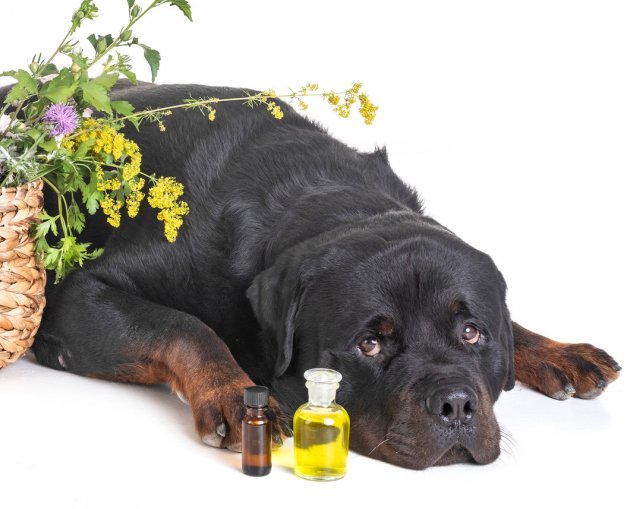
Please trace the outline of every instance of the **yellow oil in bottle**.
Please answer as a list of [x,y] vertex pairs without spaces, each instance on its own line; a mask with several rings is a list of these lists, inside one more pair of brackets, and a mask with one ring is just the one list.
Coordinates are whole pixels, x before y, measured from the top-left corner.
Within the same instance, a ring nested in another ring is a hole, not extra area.
[[346,466],[349,444],[349,416],[345,409],[334,401],[335,394],[341,375],[333,370],[313,369],[305,373],[309,390],[309,402],[300,406],[294,415],[293,425],[294,433],[295,465],[294,470],[297,476],[312,480],[334,480],[343,477],[346,473]]

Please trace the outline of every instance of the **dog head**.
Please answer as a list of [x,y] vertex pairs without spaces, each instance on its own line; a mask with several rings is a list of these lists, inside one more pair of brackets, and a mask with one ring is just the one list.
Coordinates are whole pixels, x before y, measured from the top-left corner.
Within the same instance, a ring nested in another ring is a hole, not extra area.
[[412,212],[396,212],[373,218],[304,243],[283,253],[270,268],[257,275],[247,294],[265,339],[277,350],[273,390],[290,413],[306,400],[303,372],[312,367],[329,367],[344,375],[336,400],[348,410],[351,418],[350,447],[359,453],[410,468],[421,469],[433,465],[469,461],[486,464],[499,457],[500,432],[492,408],[501,391],[514,386],[511,320],[505,302],[506,284],[490,257],[474,249],[430,219]]

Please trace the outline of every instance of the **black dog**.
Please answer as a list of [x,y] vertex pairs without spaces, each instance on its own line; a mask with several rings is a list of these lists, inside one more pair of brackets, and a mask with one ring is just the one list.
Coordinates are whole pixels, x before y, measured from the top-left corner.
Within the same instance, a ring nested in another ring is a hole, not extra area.
[[[618,374],[619,366],[604,352],[589,345],[566,345],[534,334],[512,323],[505,301],[506,284],[489,256],[477,251],[425,214],[416,194],[392,172],[384,150],[363,154],[346,146],[281,102],[286,117],[279,122],[263,108],[252,110],[238,103],[223,103],[214,123],[196,112],[176,110],[168,120],[165,134],[150,125],[129,134],[142,147],[144,171],[174,176],[184,184],[191,211],[174,245],[166,242],[152,210],[145,206],[137,218],[112,231],[99,216],[91,219],[89,240],[106,248],[103,256],[48,290],[48,304],[34,348],[38,360],[45,365],[83,375],[136,383],[167,383],[190,402],[200,438],[209,445],[239,449],[243,388],[255,382],[273,388],[276,433],[290,434],[287,417],[307,398],[302,372],[316,366],[334,368],[344,375],[338,399],[351,415],[351,447],[359,453],[414,469],[462,461],[491,462],[499,455],[500,432],[492,408],[502,390],[512,389],[516,378],[557,399],[597,396]],[[118,89],[115,98],[129,100],[139,109],[176,104],[189,97],[235,97],[244,91],[196,86],[142,86]]]

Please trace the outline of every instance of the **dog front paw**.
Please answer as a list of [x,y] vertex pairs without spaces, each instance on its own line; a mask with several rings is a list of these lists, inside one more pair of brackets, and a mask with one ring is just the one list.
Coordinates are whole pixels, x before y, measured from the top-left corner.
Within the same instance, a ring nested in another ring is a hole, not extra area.
[[[191,404],[197,432],[203,443],[212,447],[225,448],[237,452],[241,452],[242,432],[242,420],[245,414],[243,399],[244,389],[253,385],[253,382],[242,381],[209,390],[191,400]],[[270,397],[268,416],[272,422],[272,435],[275,445],[281,445],[284,438],[291,435],[291,429],[286,415],[281,411],[280,406],[274,399]]]

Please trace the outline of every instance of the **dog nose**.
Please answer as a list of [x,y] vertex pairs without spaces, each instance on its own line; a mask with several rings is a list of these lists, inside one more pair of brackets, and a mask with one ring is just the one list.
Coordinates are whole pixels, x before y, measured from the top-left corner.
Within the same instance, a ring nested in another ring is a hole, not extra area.
[[465,424],[471,421],[478,407],[478,398],[474,390],[467,385],[459,384],[454,384],[442,387],[438,389],[430,396],[427,399],[426,405],[429,412],[434,415],[439,422],[446,426],[458,423]]

